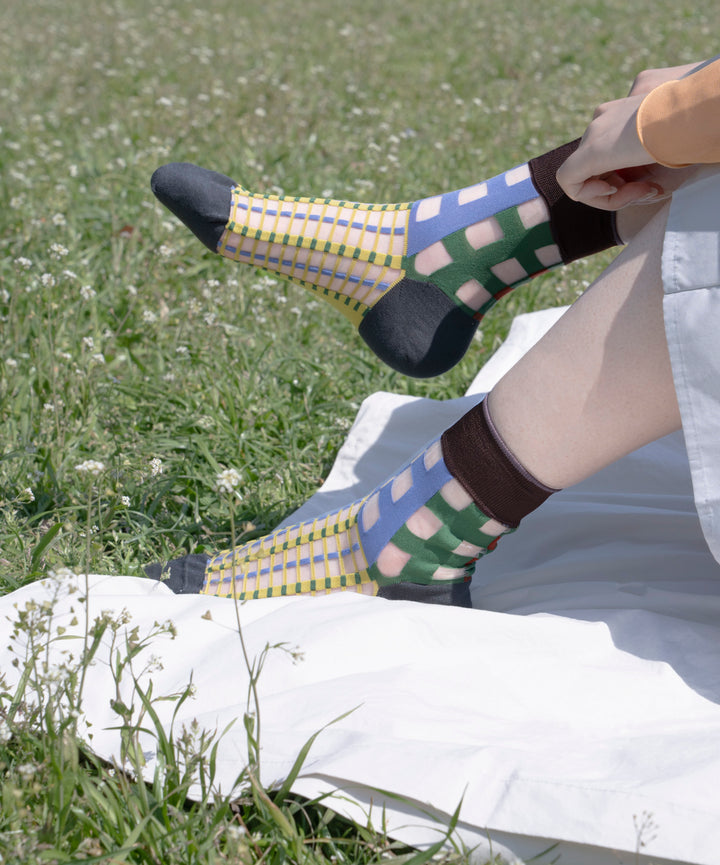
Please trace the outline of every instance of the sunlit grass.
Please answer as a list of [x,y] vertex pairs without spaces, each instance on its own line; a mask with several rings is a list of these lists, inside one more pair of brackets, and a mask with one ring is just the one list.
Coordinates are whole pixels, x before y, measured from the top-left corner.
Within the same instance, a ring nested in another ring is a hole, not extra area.
[[[0,321],[0,591],[9,591],[61,567],[140,575],[147,561],[226,546],[230,537],[229,512],[214,490],[215,475],[230,466],[242,471],[243,489],[234,517],[240,538],[269,529],[306,499],[323,480],[362,398],[378,389],[442,398],[459,396],[520,312],[574,300],[609,258],[580,263],[521,288],[496,306],[467,356],[451,373],[437,380],[411,381],[381,366],[342,317],[293,287],[213,257],[152,199],[147,181],[155,167],[170,160],[188,160],[222,171],[257,190],[401,202],[475,182],[581,133],[596,103],[625,94],[637,70],[700,59],[716,52],[713,11],[666,0],[604,3],[437,0],[344,4],[327,0],[252,0],[242,4],[132,1],[89,4],[68,0],[4,1],[0,40]],[[0,761],[16,818],[0,842],[46,843],[48,802],[40,778],[52,769],[31,731],[2,746]],[[88,511],[86,478],[75,467],[92,458],[106,465]],[[80,756],[74,771],[79,787],[104,776],[91,757]],[[84,855],[107,856],[111,841],[89,834]],[[66,855],[81,856],[77,834],[51,840]],[[388,848],[357,831],[368,861]],[[195,861],[223,861],[224,840]],[[33,783],[21,784],[23,765],[39,765]]]

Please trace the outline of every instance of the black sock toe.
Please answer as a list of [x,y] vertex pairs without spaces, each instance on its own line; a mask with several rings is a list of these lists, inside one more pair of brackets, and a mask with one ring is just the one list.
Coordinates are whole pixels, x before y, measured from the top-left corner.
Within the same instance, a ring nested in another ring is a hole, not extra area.
[[156,197],[172,212],[212,251],[216,251],[219,242],[227,223],[231,205],[231,190],[237,185],[230,177],[187,163],[171,163],[157,169],[153,174],[151,180],[151,188]]
[[147,576],[153,579],[161,581],[176,594],[198,594],[203,587],[207,565],[209,561],[209,556],[202,554],[193,554],[165,563],[155,563],[145,566],[144,570]]
[[366,313],[359,327],[359,334],[378,357],[395,370],[411,377],[426,378],[442,374],[458,363],[467,350],[479,324],[447,297],[442,291],[432,284],[413,280],[405,277],[394,286]]

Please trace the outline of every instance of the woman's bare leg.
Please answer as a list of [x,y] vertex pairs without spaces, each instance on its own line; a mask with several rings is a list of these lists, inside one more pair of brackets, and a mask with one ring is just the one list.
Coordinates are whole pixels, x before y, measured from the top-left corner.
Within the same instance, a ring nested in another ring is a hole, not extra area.
[[663,324],[660,260],[668,205],[664,206],[602,275],[546,335],[500,381],[488,400],[495,426],[510,450],[528,471],[547,486],[559,488],[574,484],[633,450],[681,427]]

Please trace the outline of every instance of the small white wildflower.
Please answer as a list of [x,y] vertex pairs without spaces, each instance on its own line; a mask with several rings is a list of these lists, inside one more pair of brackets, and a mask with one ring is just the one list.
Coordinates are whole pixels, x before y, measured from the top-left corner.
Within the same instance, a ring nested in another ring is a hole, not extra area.
[[262,107],[260,106],[256,108],[254,113],[258,117],[262,118],[266,117],[266,110]]
[[217,318],[216,313],[209,312],[204,314],[203,319],[207,325],[212,326],[215,322]]
[[143,313],[143,321],[147,323],[153,323],[157,321],[157,315],[150,310],[145,310]]
[[126,291],[127,289],[128,294],[133,297],[137,295],[137,288],[133,285],[128,285]]
[[96,476],[105,470],[105,464],[99,461],[93,460],[86,460],[74,467],[76,471],[81,474],[89,474]]
[[64,269],[62,275],[67,279],[73,280],[77,279],[77,274],[73,271],[69,269]]
[[92,355],[91,360],[92,363],[101,365],[106,363],[105,358],[102,353],[96,353]]
[[170,98],[162,96],[157,99],[156,102],[157,105],[165,107],[170,107],[174,104]]
[[89,350],[94,350],[94,339],[91,337],[84,337],[82,341],[85,348]]
[[61,244],[57,243],[53,243],[50,247],[50,257],[59,260],[67,256],[69,251],[66,247]]
[[236,468],[229,468],[219,473],[216,478],[216,483],[215,487],[217,492],[222,493],[232,493],[240,483],[242,478],[241,474]]
[[75,164],[71,164],[68,166],[68,170],[70,177],[74,178],[78,176],[78,166]]
[[172,256],[173,252],[172,247],[167,244],[161,244],[158,248],[158,254],[163,258],[168,258]]
[[170,371],[163,375],[163,380],[166,381],[170,382],[174,382],[176,377],[174,372]]
[[33,492],[30,487],[25,487],[22,491],[19,497],[20,501],[30,503],[35,501],[35,497]]
[[122,495],[120,501],[121,499],[121,504],[125,507],[129,507],[131,503],[130,497],[126,495]]
[[85,285],[80,288],[80,293],[82,298],[87,301],[96,296],[96,292],[90,285]]
[[46,272],[41,275],[40,280],[42,285],[46,288],[50,288],[54,287],[55,283],[55,279],[53,275]]
[[10,294],[7,290],[3,288],[4,289],[0,289],[0,302],[1,300],[4,304],[5,303],[9,302],[10,298]]
[[201,428],[208,429],[214,426],[214,419],[210,416],[204,415],[199,418],[198,419],[197,423]]
[[31,779],[36,772],[37,768],[34,764],[26,763],[27,764],[22,764],[17,767],[18,774],[26,781]]
[[19,195],[17,196],[13,196],[10,200],[10,207],[15,210],[20,209],[24,206],[24,200],[23,196]]
[[54,403],[50,402],[45,402],[43,405],[43,410],[47,412],[53,412],[55,411],[55,407]]
[[5,361],[6,366],[9,368],[13,369],[17,368],[18,364],[18,362],[13,358],[7,358]]
[[295,307],[291,307],[289,311],[293,314],[299,317],[302,314],[300,308],[293,306]]
[[181,345],[176,347],[176,354],[184,356],[187,356],[189,353],[189,349],[185,346]]
[[66,225],[66,219],[63,213],[57,213],[53,215],[52,220],[53,225],[61,227]]
[[21,256],[21,257],[16,258],[14,263],[19,267],[23,269],[29,269],[34,264],[31,260],[25,257]]
[[278,295],[276,299],[278,303],[282,304],[286,304],[288,302],[287,298],[283,295]]
[[225,830],[225,835],[230,839],[237,842],[241,840],[247,833],[244,827],[236,824],[229,824]]
[[4,718],[0,720],[0,744],[4,745],[8,743],[12,737],[12,732],[7,722]]
[[156,476],[162,474],[163,470],[163,464],[160,458],[155,457],[150,461],[150,465],[151,475]]

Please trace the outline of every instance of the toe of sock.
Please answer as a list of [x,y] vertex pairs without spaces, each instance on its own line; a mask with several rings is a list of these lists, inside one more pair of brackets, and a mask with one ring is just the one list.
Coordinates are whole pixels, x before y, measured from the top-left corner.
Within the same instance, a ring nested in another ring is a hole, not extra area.
[[222,174],[187,163],[171,163],[157,169],[153,174],[151,180],[151,188],[156,197],[172,212],[212,251],[216,251],[219,242],[227,223],[230,211],[232,188],[237,185],[232,179]]
[[192,554],[169,562],[165,564],[155,563],[145,566],[144,571],[148,577],[164,582],[175,594],[198,594],[204,585],[205,573],[209,559],[205,554]]
[[378,301],[364,317],[359,327],[359,334],[378,357],[398,372],[417,378],[427,378],[442,374],[457,364],[466,352],[479,324],[434,285],[407,278],[403,278]]

